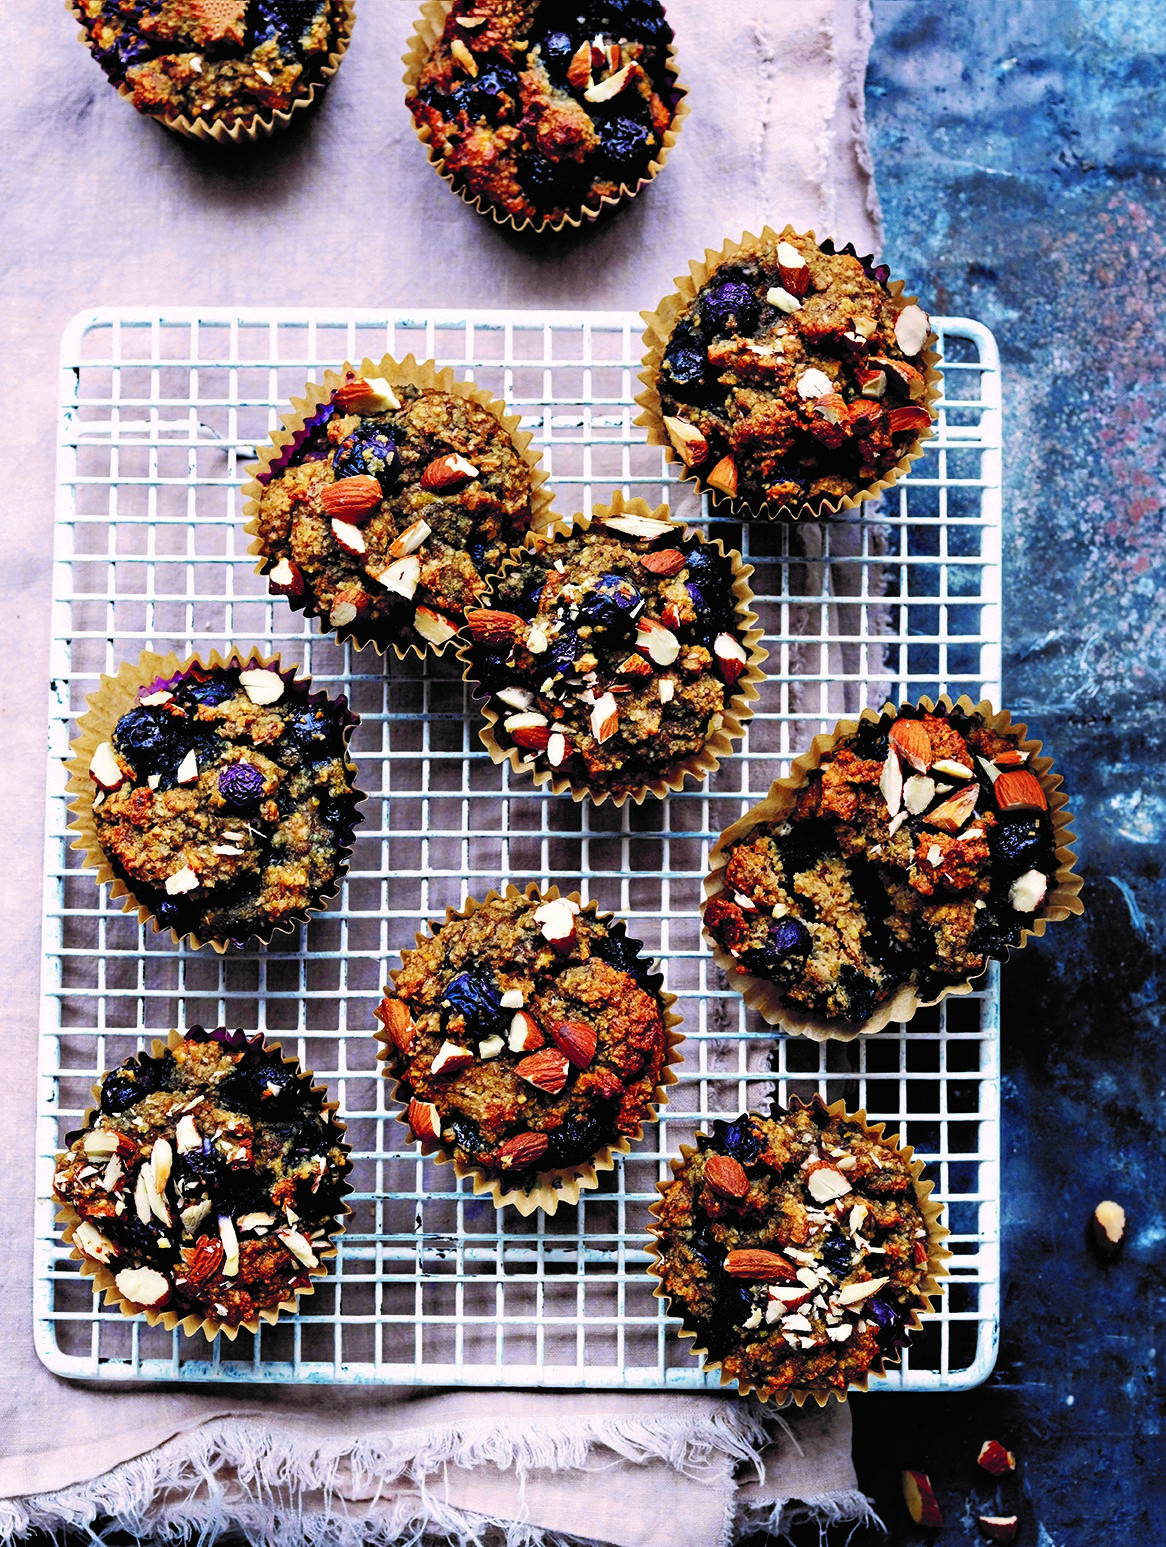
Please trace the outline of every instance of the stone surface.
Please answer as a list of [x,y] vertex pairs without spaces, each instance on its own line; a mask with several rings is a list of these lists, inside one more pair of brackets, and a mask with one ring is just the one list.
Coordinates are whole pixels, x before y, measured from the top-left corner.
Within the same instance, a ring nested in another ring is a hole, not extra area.
[[[1166,11],[1121,0],[983,0],[957,7],[938,0],[874,0],[875,40],[866,97],[890,263],[939,312],[976,316],[993,328],[1003,353],[1005,412],[1005,698],[1054,752],[1074,799],[1088,913],[1031,946],[1004,971],[1004,1285],[1002,1351],[996,1374],[977,1392],[939,1397],[858,1399],[854,1404],[859,1479],[874,1496],[896,1544],[939,1540],[947,1547],[983,1542],[975,1515],[1018,1512],[1022,1547],[1079,1547],[1160,1538],[1166,1507],[1162,1476],[1161,1361],[1163,1240],[1161,1091],[1163,746],[1166,548],[1162,455],[1166,216],[1161,171],[1166,150]],[[929,1471],[948,1520],[939,1534],[910,1527],[897,1486],[901,1467]],[[1089,1212],[1105,1196],[1121,1200],[1130,1216],[1125,1250],[1113,1265],[1101,1265],[1085,1238]],[[996,1436],[1019,1454],[1018,1477],[997,1485],[974,1464],[981,1441]]]

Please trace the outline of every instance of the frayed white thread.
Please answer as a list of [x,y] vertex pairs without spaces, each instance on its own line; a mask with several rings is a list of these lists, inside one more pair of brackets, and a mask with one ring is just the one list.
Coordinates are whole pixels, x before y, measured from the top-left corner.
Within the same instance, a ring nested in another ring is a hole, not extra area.
[[[230,1531],[242,1532],[254,1547],[416,1547],[434,1532],[463,1547],[553,1547],[585,1539],[555,1536],[526,1521],[486,1521],[446,1504],[428,1484],[445,1468],[490,1465],[524,1479],[532,1470],[600,1470],[621,1459],[636,1463],[657,1459],[684,1475],[712,1479],[743,1465],[763,1476],[762,1452],[772,1437],[755,1405],[725,1405],[695,1419],[687,1413],[668,1418],[558,1419],[533,1431],[528,1422],[470,1421],[458,1428],[406,1429],[387,1436],[333,1442],[310,1440],[249,1418],[215,1420],[115,1468],[95,1481],[49,1493],[0,1502],[0,1542],[16,1541],[35,1529],[57,1540],[62,1532],[108,1521],[117,1529],[161,1543],[208,1547]],[[392,1484],[417,1490],[418,1496],[384,1497]],[[783,1419],[768,1418],[792,1438]]]
[[735,1526],[738,1531],[761,1532],[788,1541],[793,1528],[809,1523],[817,1525],[823,1547],[826,1541],[827,1532],[834,1528],[850,1526],[846,1543],[861,1526],[887,1533],[887,1529],[868,1498],[857,1489],[842,1492],[760,1504],[748,1504],[738,1511]]

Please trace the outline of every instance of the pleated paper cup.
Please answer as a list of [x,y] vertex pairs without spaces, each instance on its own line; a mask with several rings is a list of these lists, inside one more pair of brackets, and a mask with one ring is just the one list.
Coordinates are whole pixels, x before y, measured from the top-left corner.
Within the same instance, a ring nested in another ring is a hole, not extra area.
[[[651,972],[646,985],[659,1004],[666,1046],[659,1080],[635,1132],[603,1145],[589,1161],[533,1174],[530,1185],[515,1186],[512,1179],[463,1162],[436,1140],[416,1138],[405,1115],[412,1093],[406,1081],[387,1067],[396,1050],[384,1025],[375,1032],[378,1060],[386,1063],[385,1076],[391,1083],[391,1097],[402,1105],[395,1115],[411,1141],[417,1144],[425,1157],[437,1163],[452,1164],[457,1180],[471,1179],[474,1196],[491,1196],[496,1207],[512,1206],[524,1218],[539,1210],[553,1216],[559,1207],[578,1204],[581,1193],[599,1186],[599,1174],[615,1169],[616,1157],[630,1152],[669,1101],[669,1087],[677,1082],[675,1068],[682,1060],[681,1017],[673,1011],[677,996],[665,990],[661,971]],[[543,890],[532,883],[522,890],[510,884],[503,893],[492,890],[480,901],[469,898],[460,909],[446,908],[444,920],[415,935],[418,946],[455,919],[466,919],[495,901],[520,897],[541,903],[564,896],[555,885]],[[595,902],[581,903],[578,891],[565,896],[579,905],[581,913],[609,926],[613,933],[626,935],[626,924],[609,913],[599,911]],[[386,996],[394,990],[401,968],[390,973],[391,983],[385,990]]]
[[[904,709],[943,714],[953,708],[983,717],[985,726],[1011,742],[1028,755],[1023,767],[1037,777],[1044,792],[1053,829],[1056,866],[1045,900],[1029,925],[1023,926],[1019,943],[1008,951],[1020,950],[1030,938],[1043,936],[1049,924],[1084,912],[1080,896],[1083,880],[1075,872],[1073,820],[1060,775],[1053,771],[1053,759],[1042,755],[1040,742],[1027,738],[1027,727],[985,701],[974,704],[966,694],[953,701],[947,694],[933,700],[925,696],[898,708],[888,701],[880,710],[864,708],[858,720],[840,720],[831,732],[816,735],[809,750],[793,761],[789,775],[774,782],[767,796],[721,834],[710,855],[710,871],[704,882],[704,905],[725,893],[723,873],[730,847],[761,825],[786,821],[809,777],[838,742],[854,734],[861,722],[889,722]],[[796,1006],[787,1006],[773,982],[745,972],[704,928],[715,959],[748,1004],[770,1024],[786,1032],[816,1040],[849,1040],[879,1031],[892,1022],[908,1022],[920,1009],[933,1006],[950,996],[968,995],[980,975],[947,986],[931,998],[921,998],[913,986],[904,984],[865,1021],[855,1023],[810,1015]]]
[[[103,1297],[107,1306],[117,1308],[125,1316],[169,1331],[180,1330],[185,1336],[203,1335],[209,1343],[220,1335],[233,1342],[240,1332],[258,1333],[262,1325],[274,1325],[282,1316],[296,1312],[302,1300],[315,1293],[315,1281],[298,1289],[275,1307],[263,1309],[247,1320],[231,1326],[214,1317],[199,1317],[195,1312],[182,1317],[175,1309],[144,1309],[125,1299],[116,1286],[115,1272],[89,1258],[75,1244],[74,1235],[82,1219],[70,1205],[58,1204],[56,1218],[62,1224],[65,1243],[71,1247],[70,1259],[79,1262],[82,1274],[92,1280],[95,1292]],[[343,1202],[324,1243],[313,1243],[313,1253],[318,1259],[317,1267],[305,1270],[313,1281],[327,1276],[329,1263],[338,1255],[338,1243],[345,1230],[344,1221],[352,1210]],[[347,1127],[336,1115],[339,1103],[327,1099],[326,1087],[313,1082],[310,1093],[322,1097],[320,1109],[334,1131],[336,1139],[348,1157],[350,1150],[343,1138]],[[281,1044],[265,1042],[261,1033],[247,1039],[249,1045],[258,1044],[295,1074],[316,1080],[311,1071],[302,1070],[297,1057],[282,1054]],[[160,1057],[186,1040],[188,1035],[172,1028],[166,1039],[153,1041],[149,1056]],[[93,1088],[94,1106],[86,1110],[81,1125],[85,1129],[99,1110],[101,1080]],[[346,1158],[342,1175],[346,1177],[351,1168],[351,1161]],[[350,1184],[343,1182],[342,1195],[352,1191]],[[192,1027],[191,1033],[204,1028]]]
[[[221,145],[240,145],[264,139],[285,129],[297,114],[312,106],[324,92],[329,82],[336,73],[349,46],[356,17],[355,0],[335,0],[338,13],[336,41],[325,62],[304,91],[288,108],[273,111],[265,116],[258,112],[231,122],[213,117],[141,113],[145,117],[186,138]],[[66,9],[82,24],[79,36],[85,47],[91,52],[88,34],[78,0],[66,0]],[[107,73],[107,78],[120,96],[136,108],[132,91],[125,82],[112,79]]]
[[[949,1276],[950,1250],[943,1244],[950,1232],[943,1220],[943,1206],[931,1196],[936,1183],[924,1174],[924,1162],[916,1157],[912,1147],[901,1144],[899,1134],[885,1136],[885,1123],[871,1124],[864,1109],[849,1113],[842,1099],[828,1105],[816,1094],[809,1103],[792,1096],[787,1111],[808,1107],[860,1123],[869,1137],[895,1149],[908,1163],[914,1181],[915,1195],[927,1233],[927,1272],[904,1328],[907,1333],[922,1331],[922,1316],[933,1311],[932,1300],[942,1292],[941,1281]],[[689,1351],[706,1371],[718,1373],[722,1387],[736,1386],[739,1397],[753,1396],[761,1402],[774,1401],[776,1406],[804,1406],[809,1400],[824,1408],[833,1400],[846,1401],[850,1391],[866,1391],[871,1375],[881,1375],[901,1360],[901,1349],[880,1353],[866,1373],[843,1388],[797,1387],[778,1399],[725,1372],[720,1359],[715,1359],[697,1341],[701,1333],[682,1324],[675,1332],[681,1340],[693,1344]],[[670,1159],[671,1179],[656,1184],[660,1197],[648,1209],[653,1219],[647,1248],[650,1258],[646,1271],[654,1281],[653,1295],[671,1312],[671,1298],[664,1287],[661,1264],[666,1249],[659,1224],[664,1195],[698,1152],[695,1146],[681,1144],[679,1156]]]
[[[609,800],[618,808],[629,800],[641,805],[649,796],[660,799],[683,788],[687,780],[703,781],[711,777],[744,734],[765,677],[763,666],[768,654],[761,644],[763,630],[753,608],[754,597],[749,582],[754,567],[745,564],[740,553],[672,518],[668,506],[652,508],[643,499],[626,499],[617,492],[609,506],[597,506],[593,515],[578,514],[571,521],[557,520],[548,530],[529,533],[523,547],[537,552],[577,533],[582,533],[611,516],[636,516],[670,523],[678,541],[695,539],[731,563],[738,629],[747,660],[715,727],[698,753],[678,763],[668,774],[620,791],[594,788],[584,781],[546,767],[535,767],[530,758],[505,732],[502,713],[492,705],[492,695],[476,680],[472,643],[466,640],[457,650],[484,721],[478,738],[496,765],[509,763],[514,772],[531,778],[537,787],[547,786],[556,794],[569,794],[576,803],[588,800],[600,805]],[[520,561],[517,552],[501,567],[503,576]]]
[[[608,195],[552,219],[549,215],[538,219],[517,216],[497,206],[483,195],[458,185],[454,174],[447,171],[428,125],[413,123],[431,166],[464,203],[502,227],[538,236],[577,230],[600,219],[606,213],[632,200],[659,175],[676,142],[684,119],[688,115],[687,89],[679,80],[674,42],[667,51],[667,71],[670,82],[672,118],[659,150],[635,185],[623,183],[615,195]],[[413,97],[424,65],[444,34],[446,22],[455,0],[425,0],[403,61],[407,103]]]
[[[521,427],[521,417],[486,390],[427,359],[419,361],[411,354],[399,360],[387,354],[376,363],[367,357],[357,367],[347,362],[338,370],[326,370],[321,381],[306,383],[301,396],[293,397],[281,427],[259,451],[259,461],[249,466],[243,490],[245,530],[251,541],[248,551],[258,558],[254,573],[264,577],[283,554],[267,550],[259,528],[259,507],[263,490],[275,474],[283,470],[311,433],[311,418],[329,401],[337,388],[356,378],[382,377],[395,387],[408,386],[441,392],[472,401],[492,414],[531,474],[530,530],[540,530],[552,522],[552,499],[540,453],[533,443],[533,434]],[[389,650],[400,660],[442,655],[450,641],[432,645],[418,636],[403,644],[373,617],[358,618],[348,625],[332,626],[306,585],[302,595],[282,597],[292,608],[314,619],[322,632],[358,649],[371,647],[379,657]]]
[[[94,751],[101,742],[109,740],[120,716],[138,705],[141,693],[165,688],[174,678],[192,672],[211,672],[217,668],[268,669],[281,675],[290,694],[305,705],[341,702],[344,709],[343,738],[346,766],[354,782],[358,772],[348,753],[348,744],[359,719],[343,698],[334,701],[325,691],[312,691],[311,679],[298,677],[298,666],[284,666],[278,658],[234,647],[224,657],[217,650],[185,658],[148,651],[134,662],[123,662],[115,674],[103,676],[78,722],[78,732],[71,744],[71,758],[67,761],[70,829],[79,835],[70,846],[83,854],[99,885],[110,885],[110,900],[122,900],[123,913],[136,913],[140,923],[196,950],[207,944],[219,954],[252,940],[267,947],[277,935],[291,933],[314,913],[325,910],[338,894],[352,850],[352,841],[337,846],[337,872],[332,885],[309,906],[241,939],[207,939],[160,924],[149,905],[139,902],[130,883],[116,872],[99,841],[93,808],[96,787],[88,771]],[[350,794],[353,826],[362,819],[357,807],[367,797],[352,783]]]
[[[720,250],[707,249],[703,260],[692,260],[689,274],[675,278],[676,291],[661,301],[655,310],[640,313],[645,323],[643,368],[639,378],[644,385],[636,400],[642,410],[634,422],[646,430],[649,443],[663,447],[669,460],[680,469],[680,477],[707,495],[720,513],[740,519],[798,520],[827,518],[874,499],[898,482],[925,450],[924,443],[934,430],[942,384],[935,334],[931,334],[923,352],[925,388],[919,404],[931,414],[932,428],[920,431],[898,462],[875,482],[847,496],[816,495],[793,504],[753,503],[743,496],[733,497],[706,482],[697,469],[688,467],[678,453],[665,428],[659,382],[664,354],[677,322],[715,270],[744,251],[753,249],[759,242],[777,243],[794,237],[823,245],[812,231],[801,233],[787,225],[779,233],[767,225],[758,236],[746,231],[740,239],[727,241]],[[901,310],[918,303],[915,297],[903,295],[903,281],[890,281],[886,288]],[[874,260],[868,256],[857,260],[868,266]]]

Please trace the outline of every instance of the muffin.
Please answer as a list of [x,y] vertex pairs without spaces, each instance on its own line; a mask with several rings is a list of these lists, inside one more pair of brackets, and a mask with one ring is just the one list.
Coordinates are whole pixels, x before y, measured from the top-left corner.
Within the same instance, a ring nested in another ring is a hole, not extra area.
[[675,138],[683,92],[677,82],[671,51],[672,31],[657,0],[440,0],[425,6],[406,62],[407,102],[433,165],[467,203],[518,230],[562,230],[632,197],[655,176]]
[[618,496],[612,507],[529,539],[494,586],[489,606],[466,614],[472,642],[461,650],[470,677],[487,692],[482,741],[497,763],[508,759],[558,791],[618,803],[681,788],[686,778],[708,776],[750,719],[765,656],[746,578],[753,572],[736,554],[672,521],[665,506],[652,513],[642,500],[625,504]]
[[513,1203],[523,1215],[577,1201],[581,1189],[597,1186],[597,1171],[613,1169],[615,1153],[627,1151],[666,1100],[665,1087],[674,1081],[673,997],[663,990],[661,975],[620,923],[552,890],[544,894],[533,886],[469,902],[404,952],[378,1011],[380,1052],[406,1110],[397,1114],[428,1155],[453,1161],[458,1177],[472,1176],[476,1193],[491,1192],[497,1204]]
[[123,908],[197,946],[209,942],[217,949],[290,929],[334,894],[347,866],[360,795],[346,745],[358,720],[343,697],[331,699],[276,662],[237,654],[205,664],[148,654],[103,681],[83,719],[70,767],[79,842],[102,881],[115,880],[113,897],[127,895]]
[[827,1402],[895,1360],[946,1270],[940,1208],[928,1198],[934,1184],[922,1178],[922,1164],[864,1117],[816,1097],[808,1106],[796,1098],[767,1117],[747,1113],[732,1121],[718,1120],[672,1163],[673,1178],[659,1185],[651,1272],[707,1367],[721,1369],[721,1380],[762,1399]]
[[270,588],[345,638],[399,655],[439,653],[461,627],[465,610],[483,604],[489,575],[550,505],[538,459],[517,419],[482,391],[411,357],[327,374],[322,385],[311,384],[263,455],[245,491],[249,534]]
[[889,486],[921,452],[921,441],[932,427],[937,390],[930,318],[888,278],[889,271],[845,248],[788,229],[728,244],[721,255],[711,253],[647,321],[642,423],[655,443],[665,445],[698,486],[747,513],[762,516],[817,516],[850,507]]
[[703,919],[721,965],[733,974],[752,1006],[787,1030],[846,1035],[909,1017],[918,1006],[967,987],[988,965],[1054,920],[1081,911],[1064,798],[1050,762],[1007,716],[965,699],[865,712],[859,722],[844,722],[795,764],[793,774],[717,841]]
[[187,136],[221,141],[250,139],[287,124],[294,111],[309,106],[338,68],[349,41],[354,19],[353,0],[71,0],[71,8],[82,24],[82,37],[112,84],[142,113]]
[[194,1028],[108,1071],[94,1091],[97,1105],[57,1159],[52,1187],[66,1222],[65,1238],[107,1299],[128,1314],[144,1314],[149,1324],[234,1338],[241,1328],[252,1331],[294,1307],[337,1250],[350,1155],[326,1092],[275,1046],[239,1031]]

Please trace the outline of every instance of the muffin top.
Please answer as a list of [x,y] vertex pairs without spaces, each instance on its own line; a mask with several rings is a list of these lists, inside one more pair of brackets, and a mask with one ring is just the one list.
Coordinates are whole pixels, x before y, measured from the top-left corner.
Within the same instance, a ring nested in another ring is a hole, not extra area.
[[598,518],[592,526],[523,549],[495,587],[490,607],[469,614],[472,670],[500,716],[494,735],[502,746],[517,746],[538,767],[547,767],[593,789],[623,792],[669,772],[699,752],[719,725],[748,656],[741,608],[733,594],[733,562],[716,548],[667,521],[627,513]]
[[351,844],[357,798],[345,740],[356,721],[343,698],[332,701],[266,666],[196,668],[140,689],[138,704],[119,717],[110,740],[99,743],[88,768],[95,787],[93,814],[96,835],[114,870],[161,925],[208,940],[243,939],[317,905],[342,873],[342,851]]
[[295,1065],[241,1031],[193,1029],[160,1056],[140,1054],[107,1073],[101,1081],[98,1107],[56,1162],[54,1193],[78,1218],[72,1241],[87,1259],[108,1268],[122,1297],[139,1308],[193,1314],[234,1327],[288,1300],[305,1285],[338,1221],[348,1162],[340,1127],[324,1108],[324,1096]]
[[880,479],[900,461],[932,421],[922,402],[926,389],[924,355],[930,320],[916,304],[905,306],[887,290],[888,269],[858,260],[851,245],[837,252],[831,243],[791,234],[778,241],[763,239],[735,253],[717,267],[676,321],[663,356],[657,383],[665,428],[680,459],[714,489],[751,503],[796,507],[819,496],[848,497]]
[[713,1124],[713,1135],[697,1135],[697,1152],[679,1165],[656,1207],[659,1254],[655,1268],[673,1310],[726,1375],[766,1398],[801,1390],[842,1389],[899,1349],[928,1273],[928,1233],[909,1163],[895,1146],[877,1139],[863,1123],[816,1102],[763,1117],[751,1114]]
[[414,949],[402,951],[402,965],[377,1012],[389,1071],[401,1080],[414,1136],[436,1141],[462,1163],[519,1183],[533,1183],[538,1174],[586,1163],[602,1148],[636,1132],[647,1116],[665,1067],[668,1048],[659,976],[619,925],[602,921],[569,900],[514,895],[490,898],[465,918],[451,918]]
[[204,118],[230,125],[287,110],[315,84],[338,41],[345,10],[339,0],[73,0],[87,35],[90,49],[114,85],[126,85],[138,110],[161,119]]
[[1045,792],[1016,741],[990,728],[978,712],[906,709],[861,723],[855,733],[838,741],[811,773],[786,821],[761,823],[728,846],[722,893],[705,904],[705,926],[743,972],[773,981],[785,1003],[824,1018],[862,1022],[901,985],[913,983],[922,999],[982,972],[991,957],[1002,958],[1039,913],[1056,868],[1054,835]]
[[465,608],[479,605],[487,590],[486,577],[527,530],[531,515],[532,473],[502,424],[488,409],[473,400],[441,390],[399,385],[377,377],[352,379],[337,388],[263,474],[256,522],[271,588],[308,605],[334,628],[352,628],[359,636],[404,647],[440,648],[460,629]]
[[455,0],[442,33],[425,62],[407,101],[419,127],[429,128],[432,144],[455,186],[523,222],[557,221],[637,184],[661,150],[678,98],[667,62],[672,33],[658,0]]

